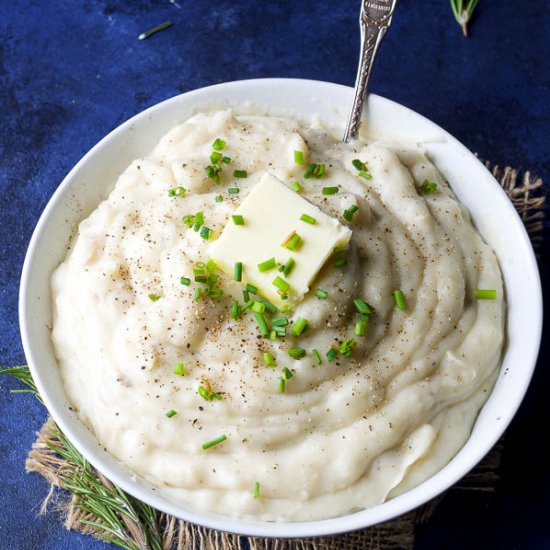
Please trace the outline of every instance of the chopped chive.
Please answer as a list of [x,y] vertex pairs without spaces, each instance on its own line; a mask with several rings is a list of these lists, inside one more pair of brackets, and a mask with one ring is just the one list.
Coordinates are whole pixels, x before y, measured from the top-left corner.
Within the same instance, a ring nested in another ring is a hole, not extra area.
[[291,186],[291,187],[295,192],[299,192],[303,190],[303,188],[299,182],[297,181],[295,181]]
[[210,160],[213,164],[217,164],[218,163],[222,160],[223,156],[220,152],[214,151],[213,151],[210,156]]
[[301,241],[301,237],[294,230],[289,236],[285,242],[287,244],[283,245],[288,249],[292,251],[296,251],[300,245]]
[[217,264],[214,259],[209,259],[207,263],[206,264],[206,268],[209,273],[213,273],[216,269],[217,268]]
[[165,21],[159,25],[147,31],[142,33],[138,36],[138,40],[143,40],[148,38],[154,34],[155,34],[170,27],[173,23],[170,21]]
[[220,138],[216,138],[212,144],[212,149],[214,149],[216,151],[220,151],[226,148],[226,141]]
[[367,324],[367,321],[363,320],[359,321],[357,321],[355,325],[355,335],[360,336],[365,336]]
[[316,223],[316,219],[306,214],[302,214],[300,218],[300,220],[312,225]]
[[246,304],[250,299],[249,294],[249,292],[247,290],[243,290],[242,292],[243,296],[243,299]]
[[338,351],[334,348],[332,346],[326,354],[326,357],[329,362],[333,361],[337,356],[338,355]]
[[[293,376],[293,374],[291,370],[286,367],[285,366],[282,370],[282,377],[286,380],[288,380],[292,378]],[[302,350],[304,353],[305,355],[305,350]],[[296,349],[300,349],[298,348],[293,348]]]
[[290,311],[291,310],[291,306],[288,304],[284,304],[281,308],[281,312],[284,313],[286,313]]
[[275,268],[276,264],[275,259],[274,257],[271,258],[258,264],[258,270],[261,272],[265,272]]
[[357,298],[353,300],[355,306],[357,310],[360,314],[369,315],[373,314],[373,308],[363,300],[361,298]]
[[241,283],[242,277],[243,263],[241,262],[235,262],[234,267],[234,280]]
[[275,332],[276,335],[282,337],[286,336],[286,328],[283,326],[272,326],[272,332]]
[[301,151],[294,151],[294,161],[296,164],[303,165],[304,163],[304,153]]
[[305,172],[304,173],[304,178],[307,179],[311,178],[313,174],[317,167],[317,165],[313,163],[311,163],[307,168]]
[[340,345],[339,350],[339,352],[346,357],[350,357],[354,348],[356,347],[357,343],[353,338],[349,338],[351,339],[347,339]]
[[187,215],[183,217],[183,222],[186,226],[190,228],[193,226],[195,217],[192,215]]
[[180,186],[169,189],[168,193],[169,197],[182,197],[186,194],[187,190],[184,188]]
[[297,317],[299,318],[295,321],[293,326],[291,330],[291,334],[295,336],[299,336],[308,328],[309,324],[308,320],[302,317]]
[[401,310],[406,310],[407,306],[405,298],[403,292],[398,289],[393,292],[396,307]]
[[338,193],[339,189],[338,187],[334,186],[330,187],[323,187],[322,190],[322,194],[325,195],[333,195],[337,193]]
[[197,223],[201,225],[204,223],[204,212],[202,211],[200,211],[195,214],[194,219],[195,223]]
[[293,258],[289,258],[285,264],[283,266],[281,271],[285,277],[288,277],[295,265],[295,261]]
[[183,363],[177,363],[174,368],[174,374],[181,375],[179,376],[184,376],[185,374],[185,367]]
[[227,192],[232,195],[234,194],[238,194],[240,193],[240,189],[236,187],[232,187],[227,189]]
[[323,299],[327,298],[328,294],[325,290],[318,288],[315,293],[315,294],[318,298]]
[[240,318],[241,313],[241,309],[239,304],[237,300],[233,300],[230,313],[230,318],[234,320],[236,320]]
[[206,283],[207,281],[207,277],[204,268],[194,268],[193,270],[195,277],[195,282]]
[[317,168],[314,172],[314,177],[317,178],[322,178],[324,175],[326,170],[325,165],[326,164],[321,163],[317,165]]
[[438,184],[436,182],[430,181],[427,179],[425,179],[420,187],[420,190],[421,194],[426,195],[430,195],[434,193],[437,189]]
[[189,286],[191,281],[190,280],[188,277],[181,277],[180,280],[180,282],[182,285]]
[[173,410],[175,409],[171,409],[165,413],[165,415],[167,418],[171,418],[177,414],[177,411]]
[[253,496],[254,498],[258,498],[260,493],[260,483],[257,481],[255,481],[254,486],[253,492]]
[[288,349],[288,355],[292,358],[298,360],[299,360],[305,357],[307,353],[305,349],[296,347],[295,347]]
[[358,159],[354,159],[352,162],[353,166],[359,171],[367,171],[367,167],[365,163],[364,163]]
[[218,202],[223,202],[223,196],[221,195],[217,195],[215,198],[215,202],[220,203]]
[[360,171],[358,174],[358,176],[365,178],[363,179],[371,180],[372,178],[372,176],[369,171]]
[[196,288],[194,292],[194,298],[195,300],[199,300],[201,298],[202,294],[202,289],[200,288]]
[[248,176],[247,171],[245,170],[234,170],[233,175],[236,178],[247,178]]
[[287,282],[282,279],[281,277],[277,276],[273,281],[273,285],[277,287],[280,291],[286,292],[289,290],[290,286]]
[[232,159],[230,157],[224,156],[223,155],[222,162],[225,164],[230,164]]
[[222,435],[214,439],[203,444],[202,445],[203,450],[206,450],[220,443],[221,443],[227,439],[227,435]]
[[276,364],[274,356],[270,353],[268,352],[264,352],[263,355],[263,359],[266,366],[272,367]]
[[269,313],[274,315],[277,311],[277,307],[273,304],[264,298],[262,297],[258,297],[257,300],[258,301],[265,305],[265,310]]
[[207,177],[213,180],[217,184],[219,184],[221,180],[220,179],[220,174],[221,168],[219,165],[215,164],[213,165],[209,165],[205,167],[205,171],[207,175]]
[[290,323],[289,322],[288,318],[284,317],[278,317],[271,320],[272,327],[279,326],[283,327],[288,325]]
[[202,269],[206,268],[206,263],[201,261],[199,261],[195,264],[197,268]]
[[497,297],[497,291],[493,289],[476,289],[475,292],[475,298],[478,299],[491,300],[495,300]]
[[254,300],[248,300],[242,308],[242,311],[245,311],[251,308],[254,303]]
[[232,219],[235,225],[243,225],[245,224],[244,219],[242,215],[232,215]]
[[255,300],[250,310],[256,313],[264,313],[266,308],[265,309],[265,304],[262,303]]
[[338,268],[343,267],[347,265],[347,257],[346,253],[341,253],[336,256],[335,255],[334,266]]
[[312,349],[311,353],[318,365],[321,365],[322,363],[322,359],[317,349]]
[[155,294],[149,294],[148,296],[150,300],[154,302],[158,301],[161,297],[161,295]]
[[200,387],[199,385],[198,390],[197,390],[199,394],[204,400],[211,401],[214,399],[221,400],[223,396],[218,393],[214,392],[210,390],[201,385]]
[[209,240],[211,237],[214,231],[206,226],[203,226],[200,231],[200,236],[205,240]]
[[277,337],[278,336],[276,331],[275,330],[271,330],[270,335],[269,337],[271,341],[276,341]]
[[257,287],[253,285],[248,283],[246,286],[246,290],[251,293],[256,294],[258,293],[258,289]]
[[279,380],[279,391],[280,393],[284,393],[285,389],[286,383],[285,379],[281,376]]
[[268,328],[267,323],[263,314],[261,313],[255,313],[255,317],[262,336],[263,337],[268,337],[270,332]]
[[349,209],[344,210],[343,215],[343,216],[347,221],[351,222],[354,215],[359,209],[358,205],[353,205],[348,208]]
[[326,169],[324,163],[317,164],[311,163],[307,168],[305,172],[303,177],[306,179],[313,178],[318,178],[316,179],[322,178],[325,174]]

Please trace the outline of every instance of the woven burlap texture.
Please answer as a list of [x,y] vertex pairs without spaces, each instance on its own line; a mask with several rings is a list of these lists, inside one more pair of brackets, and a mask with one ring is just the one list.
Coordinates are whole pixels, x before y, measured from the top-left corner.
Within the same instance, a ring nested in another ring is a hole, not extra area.
[[[405,550],[414,548],[415,528],[428,520],[443,496],[439,496],[419,509],[387,522],[362,530],[337,536],[308,539],[269,539],[239,536],[201,527],[164,514],[159,514],[159,524],[162,535],[162,549],[167,550],[207,550],[211,549],[238,550],[345,550],[366,549]],[[71,466],[52,449],[59,443],[57,437],[58,427],[49,419],[42,428],[29,454],[26,464],[26,471],[40,473],[50,484],[50,490],[39,511],[44,514],[52,504],[60,512],[68,529],[75,529],[86,534],[97,536],[99,532],[97,528],[81,520],[97,522],[97,518],[82,511],[79,507],[78,498],[65,489],[62,479],[64,471]],[[507,167],[491,166],[486,163],[513,203],[527,229],[536,251],[540,244],[545,213],[545,199],[542,180],[526,172],[520,177],[517,170]],[[500,441],[481,463],[449,491],[494,492],[497,483],[503,445]],[[125,521],[128,546],[141,550],[148,549],[141,526],[126,517]],[[107,488],[113,485],[98,472],[97,477]]]

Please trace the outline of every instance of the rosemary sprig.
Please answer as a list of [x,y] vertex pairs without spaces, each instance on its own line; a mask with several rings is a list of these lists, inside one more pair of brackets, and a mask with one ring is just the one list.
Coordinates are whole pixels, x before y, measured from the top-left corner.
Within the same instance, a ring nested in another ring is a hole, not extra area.
[[148,38],[154,34],[170,27],[173,23],[170,21],[165,21],[159,25],[147,31],[142,33],[138,36],[138,40],[144,40]]
[[455,18],[457,22],[461,27],[464,35],[466,38],[468,35],[468,24],[472,17],[474,11],[478,3],[478,0],[450,0],[452,10]]
[[[127,550],[139,550],[145,548],[152,550],[162,550],[162,537],[160,525],[160,512],[130,496],[96,472],[92,466],[78,451],[56,425],[50,432],[52,436],[47,445],[52,451],[67,462],[59,473],[63,487],[77,498],[77,504],[88,518],[92,515],[94,519],[81,519],[80,523],[93,528],[93,535]],[[12,393],[32,393],[42,404],[42,400],[37,390],[29,370],[25,365],[9,368],[0,368],[0,375],[4,374],[14,377],[30,388],[26,390],[12,390]]]

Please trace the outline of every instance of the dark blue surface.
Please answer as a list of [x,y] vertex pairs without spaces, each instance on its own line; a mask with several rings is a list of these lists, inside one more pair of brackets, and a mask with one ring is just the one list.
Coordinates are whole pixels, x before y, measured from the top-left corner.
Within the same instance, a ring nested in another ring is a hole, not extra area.
[[[39,214],[63,177],[87,150],[118,124],[147,107],[182,92],[224,81],[261,77],[298,77],[354,84],[358,46],[357,1],[262,1],[188,0],[147,2],[143,0],[62,1],[0,0],[0,228],[0,365],[24,364],[17,317],[18,281],[26,247]],[[481,2],[468,39],[463,39],[446,0],[400,0],[392,28],[383,45],[370,89],[430,117],[484,158],[532,170],[550,182],[549,130],[550,83],[550,11],[548,2],[540,0]],[[495,495],[474,505],[470,499],[457,494],[444,500],[433,519],[419,531],[418,548],[550,548],[550,479],[547,456],[541,449],[541,434],[547,434],[549,377],[545,370],[549,356],[548,342],[544,342],[535,378],[524,403],[508,433],[501,482]],[[106,546],[90,538],[65,531],[55,515],[35,516],[48,487],[41,477],[24,474],[24,459],[47,413],[28,396],[8,393],[17,384],[0,378],[0,549],[98,549]],[[175,26],[141,43],[135,38],[141,32],[169,18]],[[550,280],[546,243],[541,262],[543,281]]]

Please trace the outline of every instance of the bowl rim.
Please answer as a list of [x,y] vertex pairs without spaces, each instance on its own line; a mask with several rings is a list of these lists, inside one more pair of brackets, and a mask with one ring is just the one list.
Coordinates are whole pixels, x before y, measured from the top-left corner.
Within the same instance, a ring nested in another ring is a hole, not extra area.
[[[35,352],[33,344],[33,335],[29,329],[29,304],[31,300],[31,265],[39,244],[39,239],[51,216],[60,203],[75,176],[99,150],[120,134],[128,131],[138,119],[154,115],[156,111],[173,103],[183,96],[195,98],[238,87],[301,85],[318,91],[322,89],[351,93],[352,88],[334,83],[312,80],[285,78],[268,78],[233,81],[201,88],[175,96],[152,106],[128,119],[105,136],[84,155],[65,177],[53,194],[43,211],[33,232],[24,261],[21,277],[19,300],[19,315],[22,343],[32,376],[48,410],[59,427],[96,469],[129,494],[166,513],[203,526],[242,535],[283,538],[307,537],[338,534],[364,528],[394,518],[411,510],[440,494],[461,478],[483,458],[501,436],[520,406],[532,376],[538,355],[542,331],[542,294],[540,276],[530,240],[517,212],[510,202],[509,214],[516,217],[524,231],[517,234],[530,257],[525,268],[533,275],[534,294],[538,296],[538,304],[534,302],[531,320],[532,346],[523,366],[525,374],[498,429],[473,449],[468,465],[457,472],[445,475],[453,461],[468,445],[469,439],[448,464],[421,484],[386,502],[364,510],[329,519],[294,522],[272,522],[239,519],[224,515],[192,510],[170,502],[147,488],[133,482],[123,468],[116,469],[74,432],[72,424],[62,406],[51,399],[47,391],[40,367],[40,359]],[[371,94],[368,102],[387,105],[399,109],[408,116],[425,122],[445,136],[446,140],[468,157],[470,162],[481,163],[464,145],[427,118],[393,101]],[[498,188],[495,192],[506,194],[489,172],[483,167]]]

